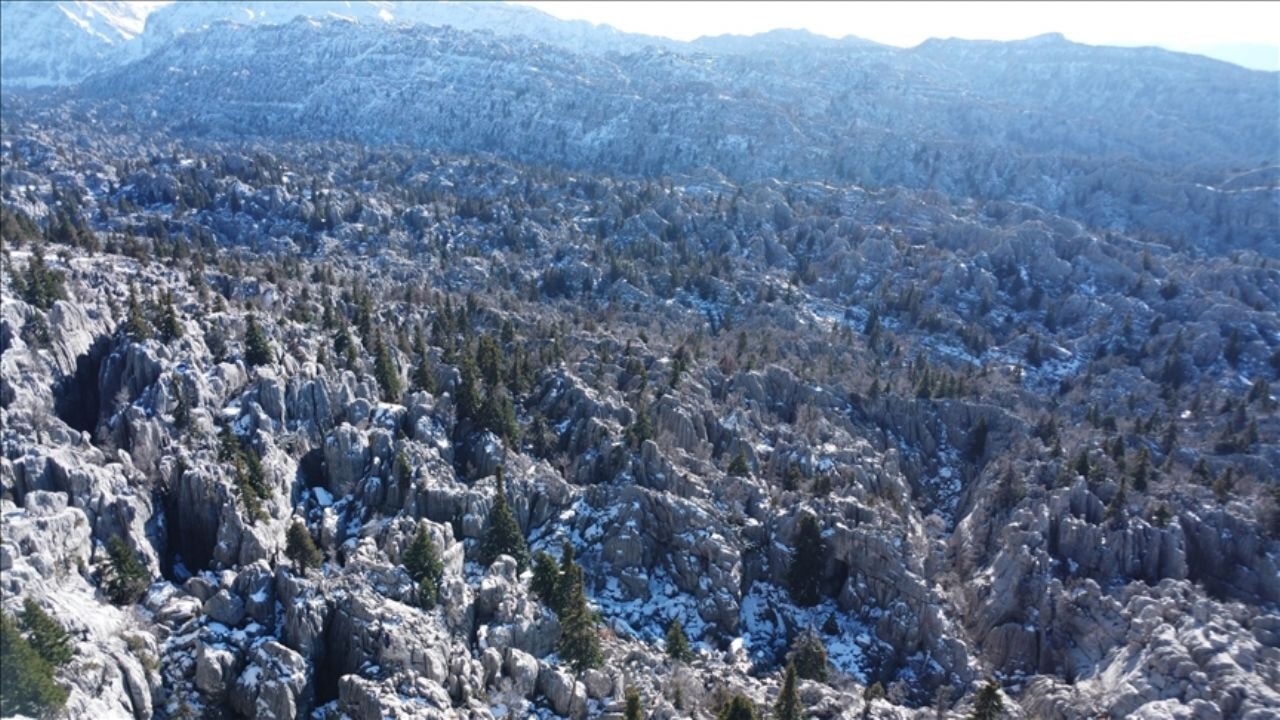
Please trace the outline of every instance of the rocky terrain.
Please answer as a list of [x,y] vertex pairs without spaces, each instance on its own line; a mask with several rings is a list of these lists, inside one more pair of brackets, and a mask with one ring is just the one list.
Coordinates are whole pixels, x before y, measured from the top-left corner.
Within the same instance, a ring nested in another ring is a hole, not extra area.
[[[741,40],[719,39],[692,53],[653,49],[593,54],[480,32],[300,19],[284,25],[218,26],[181,35],[130,66],[61,90],[6,92],[1,116],[0,555],[6,635],[0,711],[77,717],[466,718],[624,717],[633,691],[646,718],[713,718],[744,700],[772,718],[792,666],[805,718],[959,718],[984,709],[989,687],[1009,718],[1272,718],[1280,714],[1280,460],[1280,268],[1276,256],[1275,76],[1154,51],[1091,50],[1050,37],[1018,44],[930,43],[908,54],[844,42],[818,46],[782,33],[756,39],[771,53],[744,54]],[[70,653],[50,652],[40,613],[67,633]],[[34,706],[12,704],[43,672],[54,684]],[[1098,110],[1124,96],[1162,117]],[[1175,81],[1223,91],[1218,100],[1174,90]],[[1021,114],[976,95],[1044,109]],[[968,125],[988,127],[986,139],[959,140]],[[857,75],[881,93],[845,92]]]

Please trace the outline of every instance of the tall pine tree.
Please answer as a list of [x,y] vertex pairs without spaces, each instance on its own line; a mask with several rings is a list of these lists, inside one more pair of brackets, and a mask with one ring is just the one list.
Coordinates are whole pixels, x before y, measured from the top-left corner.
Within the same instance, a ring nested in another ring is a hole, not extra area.
[[383,400],[387,402],[399,402],[401,394],[401,383],[398,371],[392,357],[391,352],[380,331],[375,331],[374,347],[375,359],[375,377],[381,390]]
[[998,685],[994,680],[990,680],[976,693],[974,709],[970,716],[971,720],[997,720],[1004,712],[1004,702]]
[[815,518],[809,514],[804,514],[800,521],[788,575],[788,583],[792,599],[798,604],[804,606],[813,606],[819,602],[822,577],[824,571],[826,554],[820,528]]
[[679,618],[674,618],[666,631],[666,652],[669,657],[680,662],[690,662],[694,656]]
[[557,650],[563,660],[567,661],[574,670],[580,673],[588,669],[598,667],[603,661],[596,624],[596,618],[587,606],[583,584],[582,569],[575,564],[570,573],[570,590],[560,617],[561,633],[557,646]]
[[55,710],[65,703],[67,692],[54,681],[54,668],[22,634],[17,622],[6,613],[0,613],[0,716],[7,717],[19,714],[34,717],[41,717],[51,710]]
[[644,720],[644,716],[639,693],[633,686],[628,686],[625,692],[625,701],[624,720]]
[[430,536],[426,522],[421,522],[418,527],[415,537],[404,553],[403,563],[407,572],[418,586],[419,602],[425,608],[429,609],[435,606],[439,593],[439,584],[443,574],[443,567]]
[[787,664],[782,685],[775,708],[776,715],[778,720],[802,720],[802,711],[797,689],[797,675],[794,661]]
[[319,567],[323,560],[323,555],[315,544],[307,527],[301,520],[296,520],[287,531],[285,555],[303,571]]
[[245,362],[251,367],[271,364],[274,360],[274,354],[271,349],[265,332],[259,324],[254,313],[248,313],[245,337]]
[[146,566],[137,555],[121,537],[116,535],[107,542],[109,572],[105,582],[108,595],[112,602],[118,605],[127,605],[136,602],[142,595],[150,584],[151,578]]
[[500,555],[505,554],[514,558],[520,570],[525,570],[529,561],[529,553],[523,533],[508,505],[506,497],[502,466],[497,466],[496,471],[496,485],[494,503],[489,515],[489,525],[481,545],[483,563],[490,564]]

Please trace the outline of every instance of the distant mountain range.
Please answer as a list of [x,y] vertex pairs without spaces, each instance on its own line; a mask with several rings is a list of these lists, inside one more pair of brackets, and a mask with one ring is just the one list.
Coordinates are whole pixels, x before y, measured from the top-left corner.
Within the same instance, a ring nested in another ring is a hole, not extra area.
[[[1107,230],[1148,233],[1210,252],[1251,248],[1274,254],[1280,232],[1274,166],[1280,165],[1280,86],[1275,75],[1159,48],[1088,47],[1051,34],[1016,42],[930,40],[911,50],[784,29],[751,37],[724,36],[679,43],[556,18],[529,7],[502,4],[357,2],[297,3],[191,3],[168,4],[144,16],[138,7],[119,3],[4,4],[6,87],[84,79],[76,88],[47,96],[114,110],[150,128],[213,138],[344,139],[377,144],[404,144],[461,153],[489,152],[527,163],[623,174],[652,175],[712,171],[740,181],[773,178],[937,190],[951,197],[1030,202]],[[80,42],[45,42],[54,37],[80,37]]]
[[[730,51],[753,46],[757,36],[704,37],[689,43],[665,38],[622,32],[610,26],[558,19],[535,8],[507,3],[467,2],[399,2],[392,0],[255,1],[229,2],[150,0],[131,2],[92,0],[41,2],[4,0],[0,30],[3,34],[3,66],[0,77],[9,88],[71,84],[92,73],[137,59],[179,34],[222,21],[250,24],[284,23],[298,16],[347,19],[366,24],[416,23],[437,26],[448,25],[461,30],[488,30],[502,36],[521,35],[578,52],[635,51],[649,46],[675,50]],[[1218,44],[1184,48],[1189,51],[1252,69],[1280,71],[1280,47],[1262,44]],[[776,40],[833,46],[876,43],[856,38],[832,39],[794,30],[767,34]]]

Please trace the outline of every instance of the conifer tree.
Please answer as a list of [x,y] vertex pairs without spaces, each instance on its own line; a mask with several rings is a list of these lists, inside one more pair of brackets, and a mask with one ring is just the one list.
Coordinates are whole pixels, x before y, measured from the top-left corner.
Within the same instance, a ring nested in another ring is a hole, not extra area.
[[174,424],[177,428],[186,430],[189,427],[191,418],[190,410],[183,387],[183,382],[176,376],[173,385],[173,389],[175,400],[175,404],[173,415]]
[[334,335],[333,345],[335,353],[342,362],[343,367],[354,369],[358,359],[355,340],[345,322],[340,321],[338,329]]
[[107,593],[112,602],[118,605],[127,605],[136,602],[142,595],[150,584],[151,578],[146,566],[132,549],[120,536],[116,535],[107,542],[108,558],[108,575],[106,579]]
[[67,631],[51,616],[47,613],[32,599],[29,597],[24,599],[23,608],[20,617],[21,624],[27,635],[29,643],[45,661],[56,667],[64,665],[73,657],[74,651]]
[[978,692],[975,698],[974,710],[970,716],[970,720],[996,720],[1003,714],[1004,704],[998,684],[993,680],[989,680]]
[[167,290],[162,295],[158,311],[157,326],[161,339],[167,343],[183,337],[183,328],[178,318],[173,302],[172,292]]
[[689,662],[695,659],[679,618],[674,618],[666,631],[666,652],[668,656],[679,662]]
[[473,421],[479,418],[481,407],[481,402],[478,389],[476,385],[477,379],[475,364],[469,353],[464,351],[462,354],[460,371],[461,377],[457,393],[457,417],[460,425],[463,421]]
[[437,389],[428,349],[420,328],[415,335],[414,351],[418,358],[418,362],[413,373],[413,385],[415,389],[435,394]]
[[136,286],[131,283],[129,289],[125,324],[124,325],[125,332],[130,339],[136,342],[143,342],[152,336],[153,329],[144,312],[138,297]]
[[825,565],[826,552],[820,529],[816,520],[811,514],[805,514],[801,518],[788,575],[788,582],[791,596],[796,603],[803,606],[814,606],[820,599],[820,588]]
[[404,554],[403,563],[408,574],[418,585],[420,605],[428,609],[434,607],[438,599],[440,581],[443,576],[443,567],[430,536],[426,523],[422,522],[418,527],[416,535]]
[[521,571],[527,567],[529,559],[528,549],[522,532],[507,503],[502,467],[498,466],[496,470],[496,485],[494,503],[489,515],[489,524],[481,546],[483,562],[490,564],[500,555],[505,554],[514,558]]
[[728,700],[717,715],[717,720],[757,720],[758,717],[754,706],[749,699],[740,694],[735,694]]
[[863,719],[869,718],[872,706],[874,702],[885,698],[886,694],[883,685],[878,681],[866,687],[863,694],[864,704],[862,714]]
[[274,356],[265,333],[259,324],[254,313],[249,313],[247,317],[247,324],[245,336],[245,362],[251,367],[271,364],[274,360]]
[[789,662],[786,667],[783,682],[775,708],[776,715],[778,720],[802,720],[802,711],[797,689],[797,674],[794,662]]
[[747,476],[750,472],[744,452],[740,449],[729,465],[727,472],[730,476],[741,477]]
[[648,408],[642,400],[639,406],[635,411],[635,417],[632,423],[627,427],[627,437],[633,448],[638,448],[647,440],[651,439],[653,435],[652,427],[648,415]]
[[0,613],[0,716],[22,715],[40,718],[50,711],[58,709],[65,703],[67,692],[54,681],[54,666],[47,662],[22,634],[17,622],[6,613]]
[[797,673],[801,678],[823,682],[828,679],[828,657],[825,645],[818,634],[810,630],[800,635],[797,639],[790,654],[790,660],[795,665]]
[[641,704],[641,699],[637,690],[632,686],[628,686],[625,692],[625,701],[624,720],[644,720],[644,715]]
[[539,551],[533,559],[533,575],[531,581],[530,588],[539,598],[545,604],[558,614],[560,609],[556,606],[557,593],[560,574],[560,570],[553,557],[544,551]]
[[381,332],[375,331],[374,347],[375,357],[375,377],[382,392],[383,400],[387,402],[399,402],[401,394],[401,381],[389,348],[383,339]]
[[554,605],[558,613],[562,611],[573,588],[574,576],[575,569],[580,570],[575,562],[575,548],[569,540],[563,542],[557,585],[555,590]]
[[967,455],[968,460],[973,463],[977,463],[984,457],[986,450],[987,439],[989,432],[988,424],[985,418],[980,418],[970,434]]
[[14,281],[22,279],[20,291],[26,303],[47,311],[57,300],[66,298],[65,279],[62,273],[49,268],[45,262],[39,248],[34,248],[29,259],[25,276],[13,276]]
[[595,617],[587,606],[583,584],[582,569],[575,564],[569,576],[570,589],[560,616],[561,634],[557,644],[557,650],[561,657],[568,662],[575,672],[581,673],[587,669],[598,667],[603,660],[600,646]]
[[287,531],[285,555],[296,565],[305,571],[311,569],[319,567],[323,560],[323,555],[315,544],[309,531],[304,523],[300,520],[296,520]]
[[1139,448],[1137,463],[1133,471],[1133,485],[1134,489],[1140,492],[1145,492],[1148,487],[1148,481],[1150,473],[1150,457],[1146,447]]
[[519,447],[519,426],[511,400],[504,387],[500,386],[492,386],[482,412],[482,422],[487,429],[504,440],[508,445]]
[[502,374],[502,361],[499,347],[494,339],[487,335],[483,335],[478,341],[476,353],[476,363],[482,379],[491,390],[500,384]]

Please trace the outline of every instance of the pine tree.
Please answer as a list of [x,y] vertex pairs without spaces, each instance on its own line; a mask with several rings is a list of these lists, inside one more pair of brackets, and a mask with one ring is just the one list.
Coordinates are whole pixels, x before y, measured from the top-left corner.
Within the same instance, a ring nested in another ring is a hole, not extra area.
[[1081,449],[1076,458],[1074,464],[1074,468],[1077,475],[1088,478],[1090,474],[1090,465],[1087,450]]
[[482,380],[491,390],[499,384],[503,374],[502,361],[499,346],[492,337],[485,335],[479,339],[476,352],[476,361]]
[[420,330],[416,333],[414,351],[419,358],[413,374],[413,384],[415,389],[435,394],[437,390],[433,371],[431,365],[431,361],[423,335]]
[[580,575],[580,569],[575,562],[575,552],[574,547],[570,541],[566,540],[562,545],[562,551],[557,583],[554,593],[553,606],[558,614],[562,612],[572,591],[576,570]]
[[118,605],[126,605],[137,602],[150,584],[151,578],[146,566],[132,549],[120,536],[116,535],[111,538],[107,544],[109,566],[106,581],[107,594],[112,602]]
[[717,720],[757,720],[758,717],[754,706],[749,699],[740,694],[735,694],[727,701],[716,716]]
[[171,291],[167,290],[162,294],[158,313],[157,326],[161,339],[167,343],[183,337],[183,328],[176,312]]
[[443,576],[443,567],[430,536],[427,525],[423,522],[419,524],[415,537],[404,553],[403,563],[407,572],[418,586],[420,604],[427,609],[434,607],[438,599],[440,581]]
[[801,678],[823,682],[827,681],[828,673],[828,656],[824,643],[819,635],[810,630],[799,636],[793,646],[789,659],[795,664],[796,670]]
[[820,601],[820,587],[825,565],[826,554],[825,547],[817,521],[811,514],[805,514],[801,518],[788,575],[788,582],[792,599],[798,604],[804,606],[815,606]]
[[536,594],[540,600],[558,614],[560,609],[556,606],[557,592],[560,575],[560,570],[553,557],[544,551],[539,551],[533,559],[533,573],[530,586],[530,590]]
[[501,438],[510,446],[518,447],[520,432],[513,405],[509,396],[503,386],[495,386],[491,388],[482,411],[482,424],[490,431]]
[[65,702],[68,693],[54,682],[54,668],[21,633],[17,622],[6,613],[0,613],[0,716],[7,717],[19,714],[34,717],[44,716],[47,712],[60,708]]
[[624,720],[644,720],[644,714],[642,708],[640,695],[636,689],[632,686],[628,686],[625,692],[625,701]]
[[33,248],[24,277],[13,275],[13,281],[22,280],[20,290],[24,300],[28,303],[43,310],[48,310],[57,300],[66,298],[65,277],[61,272],[51,270],[46,264],[39,248]]
[[271,364],[274,360],[274,356],[265,333],[259,324],[254,312],[247,315],[247,324],[245,336],[245,362],[251,367]]
[[1242,339],[1238,328],[1233,328],[1229,336],[1223,351],[1224,357],[1232,367],[1236,367],[1241,356],[1242,350]]
[[351,334],[349,328],[343,323],[334,336],[334,349],[335,353],[342,361],[343,366],[347,368],[354,368],[358,359],[355,340]]
[[315,544],[309,531],[304,523],[300,520],[296,520],[287,531],[285,554],[293,563],[305,571],[311,569],[319,567],[323,560],[323,555]]
[[822,627],[822,633],[833,636],[840,634],[840,628],[835,613],[829,613]]
[[1027,352],[1026,359],[1028,364],[1032,367],[1040,367],[1043,362],[1043,356],[1038,335],[1033,337],[1032,342]]
[[32,599],[29,597],[24,599],[20,620],[23,629],[27,634],[29,643],[45,661],[56,667],[64,665],[73,657],[74,651],[67,631],[51,616],[47,613]]
[[124,326],[125,332],[130,339],[136,342],[142,342],[152,337],[153,329],[144,312],[138,297],[136,286],[130,283],[127,305],[126,318]]
[[1146,492],[1148,485],[1148,480],[1150,472],[1150,457],[1146,447],[1139,448],[1137,462],[1133,472],[1133,485],[1134,489],[1140,492]]
[[750,471],[744,452],[740,449],[729,466],[727,471],[730,476],[740,477],[744,477],[748,475]]
[[782,685],[775,708],[777,720],[802,720],[802,711],[797,689],[797,674],[795,663],[791,662],[787,664]]
[[970,434],[967,451],[967,458],[972,463],[977,463],[984,457],[986,450],[987,439],[989,432],[988,424],[985,418],[980,418]]
[[184,430],[189,427],[191,418],[190,410],[183,387],[182,381],[176,377],[173,386],[173,390],[175,398],[175,404],[173,414],[173,421],[175,426],[180,429]]
[[666,632],[666,652],[668,656],[679,662],[690,662],[695,658],[691,649],[680,620],[676,617],[670,624]]
[[994,680],[990,680],[976,693],[974,708],[969,720],[996,720],[1003,714],[1004,704],[998,684]]
[[557,650],[561,657],[578,673],[599,666],[603,660],[596,625],[596,619],[587,606],[583,584],[583,577],[581,568],[575,565],[570,575],[570,590],[560,616],[561,634],[557,644]]
[[647,440],[651,439],[653,435],[652,427],[648,415],[648,408],[642,401],[639,406],[635,411],[635,417],[632,423],[627,427],[627,437],[633,448],[638,448]]
[[375,360],[375,377],[381,390],[384,401],[389,402],[399,402],[401,394],[401,381],[389,348],[383,339],[381,332],[375,332],[374,346]]
[[882,684],[878,681],[865,688],[863,695],[864,704],[863,708],[862,717],[865,719],[870,717],[870,713],[874,702],[886,698],[886,693]]
[[489,524],[481,546],[483,562],[490,564],[500,555],[505,554],[514,558],[521,571],[527,567],[529,559],[528,549],[522,531],[507,503],[502,467],[498,466],[496,470],[496,485],[494,503],[489,515]]
[[476,386],[477,378],[475,364],[469,353],[464,352],[461,361],[461,377],[457,392],[457,418],[460,424],[464,421],[473,421],[478,419],[481,408],[479,392]]

